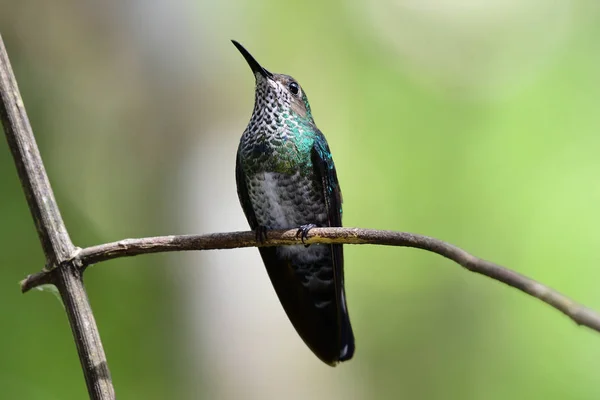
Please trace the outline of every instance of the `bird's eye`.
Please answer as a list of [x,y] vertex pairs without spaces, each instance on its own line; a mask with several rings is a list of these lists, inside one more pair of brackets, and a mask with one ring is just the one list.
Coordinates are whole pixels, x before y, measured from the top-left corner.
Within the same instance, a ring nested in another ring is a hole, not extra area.
[[299,85],[295,82],[290,82],[288,86],[289,89],[292,94],[297,95],[299,92]]

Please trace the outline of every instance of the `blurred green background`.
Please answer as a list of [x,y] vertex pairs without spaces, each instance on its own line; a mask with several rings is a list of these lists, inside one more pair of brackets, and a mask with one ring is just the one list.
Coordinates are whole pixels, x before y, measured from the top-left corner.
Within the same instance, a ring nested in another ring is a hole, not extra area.
[[[244,230],[247,226],[235,193],[234,160],[237,143],[253,107],[253,78],[245,62],[228,40],[239,39],[267,69],[293,75],[309,95],[315,119],[332,147],[343,192],[345,225],[416,232],[440,238],[546,283],[592,308],[599,309],[600,148],[600,4],[583,1],[340,1],[181,1],[30,2],[3,0],[0,27],[61,210],[75,245],[84,246],[125,238],[165,234]],[[466,272],[447,260],[421,251],[397,248],[346,246],[347,297],[357,342],[356,359],[332,369],[318,362],[294,332],[279,305],[255,249],[147,256],[113,261],[88,269],[86,281],[119,399],[333,399],[599,399],[600,335],[576,325],[544,304],[489,279]],[[56,297],[46,293],[19,294],[18,281],[43,267],[44,259],[8,148],[1,139],[0,256],[0,383],[3,399],[80,399],[88,396],[66,317]]]

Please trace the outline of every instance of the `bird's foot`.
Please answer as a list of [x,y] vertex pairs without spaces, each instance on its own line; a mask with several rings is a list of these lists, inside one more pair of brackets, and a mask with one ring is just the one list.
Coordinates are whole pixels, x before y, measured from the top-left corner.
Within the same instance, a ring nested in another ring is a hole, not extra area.
[[266,241],[267,237],[267,227],[262,225],[259,225],[255,230],[256,237],[256,241],[260,243],[264,243]]
[[313,224],[307,224],[300,226],[296,234],[296,238],[300,237],[302,242],[303,243],[305,248],[309,248],[310,244],[305,244],[305,239],[307,239],[308,232],[313,228],[317,227],[317,225]]

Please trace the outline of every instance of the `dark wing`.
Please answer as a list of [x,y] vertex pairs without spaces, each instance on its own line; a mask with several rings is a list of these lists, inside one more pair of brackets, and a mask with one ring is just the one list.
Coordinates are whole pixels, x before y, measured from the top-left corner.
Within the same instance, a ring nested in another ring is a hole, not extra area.
[[[342,195],[330,149],[324,136],[319,130],[318,132],[311,153],[311,158],[316,176],[321,178],[324,198],[326,203],[329,226],[334,227],[342,227]],[[338,322],[340,325],[340,349],[339,360],[344,361],[350,359],[353,355],[355,347],[353,334],[349,319],[345,296],[343,263],[344,265],[342,245],[331,245],[332,251],[334,277],[336,289],[336,295],[338,311]]]
[[327,207],[329,226],[334,227],[342,227],[342,196],[335,168],[329,147],[323,134],[318,130],[311,154],[311,159],[316,176],[320,177],[323,185],[324,197]]

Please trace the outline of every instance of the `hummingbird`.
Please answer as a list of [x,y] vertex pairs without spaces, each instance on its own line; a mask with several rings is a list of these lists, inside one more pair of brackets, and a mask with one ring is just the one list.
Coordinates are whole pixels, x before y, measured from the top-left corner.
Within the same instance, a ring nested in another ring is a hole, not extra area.
[[[342,197],[336,171],[327,141],[315,124],[306,94],[297,81],[289,75],[271,73],[260,65],[250,53],[237,41],[231,40],[249,64],[255,78],[255,102],[252,115],[239,143],[235,168],[238,197],[251,229],[256,232],[258,240],[265,240],[270,229],[297,229],[297,236],[304,242],[310,229],[317,227],[342,227]],[[355,350],[354,337],[348,313],[344,286],[343,249],[341,244],[313,244],[271,247],[260,247],[259,251],[274,289],[289,319],[299,335],[317,357],[330,366],[351,359]]]

